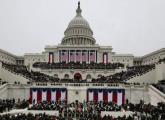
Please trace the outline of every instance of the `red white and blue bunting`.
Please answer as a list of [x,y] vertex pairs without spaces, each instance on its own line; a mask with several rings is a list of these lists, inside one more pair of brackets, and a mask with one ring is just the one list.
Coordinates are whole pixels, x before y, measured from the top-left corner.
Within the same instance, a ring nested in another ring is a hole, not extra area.
[[42,101],[46,101],[50,102],[55,101],[53,102],[60,101],[67,101],[67,92],[66,88],[31,88],[30,91],[30,97],[29,99],[30,103],[35,103],[35,104],[40,102]]
[[123,89],[88,89],[87,92],[87,101],[94,101],[95,103],[98,102],[102,101],[107,102],[112,102],[118,104],[116,105],[121,105],[125,103],[125,90]]

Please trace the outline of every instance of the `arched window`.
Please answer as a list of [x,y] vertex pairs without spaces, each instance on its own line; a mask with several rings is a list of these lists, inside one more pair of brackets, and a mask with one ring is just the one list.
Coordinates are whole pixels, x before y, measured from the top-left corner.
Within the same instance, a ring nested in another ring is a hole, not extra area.
[[69,74],[65,74],[64,77],[64,79],[69,79]]
[[56,74],[53,75],[55,76],[53,77],[58,78],[58,75]]
[[90,80],[92,78],[90,74],[89,73],[86,77],[87,80]]

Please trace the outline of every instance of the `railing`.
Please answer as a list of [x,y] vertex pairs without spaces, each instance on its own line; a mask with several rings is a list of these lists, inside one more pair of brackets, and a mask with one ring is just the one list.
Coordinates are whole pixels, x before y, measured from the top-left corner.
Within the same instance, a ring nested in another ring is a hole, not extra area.
[[122,87],[123,86],[122,83],[48,83],[44,82],[46,83],[37,82],[36,83],[32,83],[32,86],[52,86],[67,87]]
[[151,85],[149,85],[150,90],[151,89],[158,94],[165,100],[165,94],[153,86]]
[[7,83],[0,86],[0,91],[4,89],[5,88],[7,88],[5,87],[9,84]]

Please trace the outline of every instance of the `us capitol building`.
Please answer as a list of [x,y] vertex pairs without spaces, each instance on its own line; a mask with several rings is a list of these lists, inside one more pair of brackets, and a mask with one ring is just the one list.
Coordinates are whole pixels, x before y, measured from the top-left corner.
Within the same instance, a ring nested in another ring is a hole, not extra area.
[[[78,6],[76,10],[76,15],[69,23],[65,31],[64,32],[64,36],[62,39],[61,43],[58,45],[51,45],[45,46],[45,50],[41,53],[27,53],[23,55],[25,56],[17,56],[7,52],[3,50],[0,50],[0,60],[9,63],[21,65],[26,65],[29,70],[38,71],[60,78],[72,79],[76,77],[78,79],[89,79],[96,78],[100,76],[105,76],[119,72],[123,70],[128,66],[136,66],[141,65],[152,64],[158,62],[159,59],[163,59],[165,56],[165,48],[161,49],[140,57],[136,57],[131,54],[116,54],[116,53],[112,51],[112,47],[110,46],[101,46],[97,44],[95,39],[93,36],[93,32],[87,20],[83,18],[82,13],[82,11],[80,7],[80,3],[78,3]],[[99,63],[105,65],[105,67],[101,67],[100,69],[86,69],[82,67],[80,68],[74,69],[70,68],[52,69],[46,68],[42,69],[41,67],[33,67],[35,66],[39,66],[39,62],[41,64],[49,64],[62,63],[67,64],[71,63],[84,64],[90,64],[98,66],[94,63]],[[118,69],[107,69],[107,68],[106,64],[110,64],[108,63],[120,63],[124,65],[125,66],[119,66]]]
[[86,101],[94,101],[96,102],[105,101],[117,103],[117,105],[125,104],[127,98],[132,103],[139,103],[140,99],[155,106],[160,102],[165,102],[165,94],[152,85],[165,80],[165,47],[142,56],[135,56],[132,54],[117,54],[113,52],[111,46],[101,46],[97,44],[95,39],[93,36],[93,32],[88,22],[83,17],[79,2],[76,11],[76,15],[69,23],[64,33],[64,37],[59,45],[53,45],[45,46],[45,50],[40,53],[27,53],[22,56],[17,56],[4,50],[0,50],[0,99],[11,99],[13,98],[22,100],[25,99],[30,101],[31,104],[33,100],[37,103],[43,101],[53,101],[66,100],[69,104],[77,100],[81,102]]

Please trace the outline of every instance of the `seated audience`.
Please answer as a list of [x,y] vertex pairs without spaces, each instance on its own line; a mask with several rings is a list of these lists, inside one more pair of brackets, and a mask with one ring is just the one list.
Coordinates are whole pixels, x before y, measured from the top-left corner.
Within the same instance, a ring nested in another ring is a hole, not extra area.
[[0,113],[6,112],[11,110],[14,109],[23,109],[28,107],[29,106],[29,102],[27,100],[23,100],[23,101],[18,100],[18,102],[15,102],[15,99],[0,99]]
[[[24,77],[29,79],[32,82],[40,82],[44,83],[49,82],[70,83],[79,82],[77,83],[83,82],[83,83],[88,81],[86,80],[81,80],[77,81],[73,79],[61,79],[51,76],[48,75],[43,73],[38,72],[30,71],[27,70],[26,66],[20,65],[15,65],[3,63],[2,66],[11,72],[24,76]],[[137,66],[127,67],[127,71],[124,71],[108,76],[105,77],[105,76],[98,77],[97,79],[92,79],[91,83],[122,83],[134,77],[142,75],[151,70],[155,69],[155,65],[153,64],[149,65],[147,65]],[[77,63],[54,63],[50,64],[46,64],[51,67],[55,64],[55,65],[60,66],[57,64],[64,65],[64,69],[67,66],[81,65]],[[118,63],[113,63],[115,64],[111,64],[108,66],[114,66],[111,68],[120,67],[120,64]],[[91,63],[89,64],[83,63],[84,65],[91,66],[99,64],[98,66],[102,63]],[[40,63],[35,63],[38,64],[42,64]],[[45,64],[47,63],[42,63]]]
[[[44,114],[39,114],[35,115],[29,114],[26,115],[21,113],[15,115],[9,114],[4,115],[0,115],[0,119],[3,120],[26,120],[24,119],[31,120],[72,120],[76,119],[81,120],[126,120],[139,120],[137,119],[146,120],[164,120],[165,118],[165,103],[158,103],[157,107],[150,104],[144,104],[144,101],[141,100],[140,103],[136,104],[129,103],[128,99],[127,101],[126,99],[126,104],[119,106],[115,104],[110,102],[109,103],[101,102],[97,102],[97,103],[90,101],[92,102],[85,102],[85,101],[82,103],[78,101],[68,104],[65,102],[48,102],[44,101],[40,103],[35,104],[28,109],[31,110],[54,110],[59,111],[59,116],[51,116]],[[122,112],[123,110],[124,108],[124,111],[132,111],[133,113],[132,115],[125,117],[127,116],[121,116],[123,117],[117,116],[119,117],[115,118],[112,116],[107,115],[103,116],[101,116],[101,112],[104,111],[116,111],[116,112],[120,111]],[[14,103],[14,100],[12,100],[11,103]]]
[[34,69],[35,68],[48,69],[113,69],[124,68],[124,64],[120,63],[106,63],[108,64],[100,63],[96,63],[92,62],[90,63],[82,62],[84,63],[76,62],[71,62],[67,63],[63,62],[59,63],[51,63],[41,62],[37,62],[33,64]]

